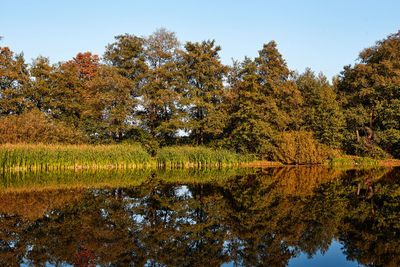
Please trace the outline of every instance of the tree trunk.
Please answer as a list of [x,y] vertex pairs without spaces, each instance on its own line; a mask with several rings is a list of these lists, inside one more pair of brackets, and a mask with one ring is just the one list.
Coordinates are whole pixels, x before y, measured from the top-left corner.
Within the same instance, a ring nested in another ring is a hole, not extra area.
[[371,141],[373,137],[373,132],[372,128],[373,124],[373,118],[374,112],[373,112],[374,110],[372,105],[370,109],[370,113],[369,116],[370,114],[369,126],[370,130],[367,138],[368,138],[369,141]]
[[203,134],[204,136],[203,131],[203,127],[200,127],[200,145],[203,145],[204,138]]

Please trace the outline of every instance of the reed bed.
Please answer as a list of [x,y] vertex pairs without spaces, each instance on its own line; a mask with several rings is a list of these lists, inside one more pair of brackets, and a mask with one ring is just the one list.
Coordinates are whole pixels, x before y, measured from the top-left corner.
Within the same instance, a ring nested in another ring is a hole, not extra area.
[[0,169],[6,170],[9,169],[23,169],[36,170],[82,168],[87,168],[116,167],[120,168],[137,167],[151,163],[151,157],[140,145],[52,145],[30,144],[6,144],[0,146]]
[[228,150],[222,149],[215,149],[203,147],[177,146],[172,147],[164,147],[158,151],[157,164],[159,166],[186,167],[189,166],[224,166],[228,165],[233,166],[242,163],[251,161],[253,159],[249,156],[246,156],[232,152]]

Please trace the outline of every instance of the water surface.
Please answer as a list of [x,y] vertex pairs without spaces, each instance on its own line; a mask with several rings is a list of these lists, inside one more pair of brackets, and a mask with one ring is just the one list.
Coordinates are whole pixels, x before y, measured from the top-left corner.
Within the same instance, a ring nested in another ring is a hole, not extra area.
[[338,170],[321,167],[288,167],[284,168],[250,169],[113,170],[18,173],[14,172],[2,173],[0,185],[0,265],[10,266],[230,266],[398,266],[400,262],[400,181],[400,168],[381,168]]

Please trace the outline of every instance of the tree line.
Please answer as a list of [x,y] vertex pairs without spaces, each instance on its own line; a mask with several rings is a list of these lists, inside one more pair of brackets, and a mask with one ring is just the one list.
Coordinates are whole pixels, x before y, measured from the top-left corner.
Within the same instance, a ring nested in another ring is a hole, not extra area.
[[116,36],[114,42],[106,46],[105,54],[100,57],[89,52],[79,53],[69,61],[51,64],[48,58],[40,56],[30,64],[26,63],[22,54],[16,54],[7,47],[0,47],[0,138],[3,143],[33,142],[50,143],[101,143],[138,142],[154,153],[161,146],[181,144],[203,145],[228,148],[244,153],[253,153],[268,159],[276,158],[277,148],[288,148],[302,142],[320,144],[326,148],[336,149],[349,154],[381,158],[389,156],[400,157],[400,33],[390,35],[360,53],[358,62],[348,66],[330,82],[322,73],[317,74],[308,68],[301,74],[289,69],[274,40],[263,45],[254,59],[246,57],[243,61],[234,61],[230,66],[222,65],[219,54],[221,49],[214,40],[180,43],[175,33],[161,28],[148,37],[142,37],[126,34]]

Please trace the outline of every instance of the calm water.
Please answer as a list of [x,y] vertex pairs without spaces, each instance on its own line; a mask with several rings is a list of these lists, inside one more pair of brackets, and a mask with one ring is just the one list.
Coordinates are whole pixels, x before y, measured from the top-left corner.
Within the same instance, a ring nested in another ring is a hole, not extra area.
[[337,170],[320,167],[291,167],[293,168],[200,170],[190,169],[179,170],[81,171],[22,173],[3,173],[0,178],[0,266],[365,266],[400,266],[400,168],[384,168]]

